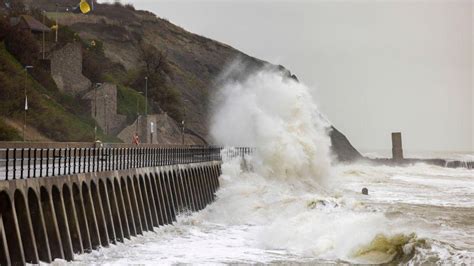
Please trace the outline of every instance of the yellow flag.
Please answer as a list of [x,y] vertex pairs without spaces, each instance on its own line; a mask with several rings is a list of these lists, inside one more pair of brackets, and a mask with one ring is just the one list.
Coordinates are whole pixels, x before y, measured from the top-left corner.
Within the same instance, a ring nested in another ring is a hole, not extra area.
[[91,11],[91,7],[90,6],[86,0],[81,0],[80,5],[80,9],[83,14],[85,14]]

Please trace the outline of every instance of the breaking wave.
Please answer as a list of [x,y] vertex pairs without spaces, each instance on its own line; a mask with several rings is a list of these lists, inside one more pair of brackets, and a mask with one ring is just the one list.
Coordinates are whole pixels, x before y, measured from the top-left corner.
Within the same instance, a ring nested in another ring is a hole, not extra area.
[[[231,225],[247,224],[258,227],[258,240],[260,247],[271,249],[283,249],[298,255],[330,260],[381,263],[408,256],[406,246],[416,241],[413,234],[400,230],[382,213],[369,210],[353,198],[344,196],[337,188],[339,179],[331,172],[330,140],[328,136],[328,123],[319,112],[309,91],[305,85],[274,71],[264,69],[242,81],[227,83],[219,93],[211,133],[218,144],[230,146],[251,146],[256,148],[256,153],[245,158],[230,158],[222,165],[221,188],[217,194],[218,200],[201,214],[203,220]],[[241,167],[243,160],[252,170],[247,172]]]
[[[156,231],[109,248],[78,256],[78,264],[203,264],[306,263],[310,264],[341,263],[463,264],[470,265],[474,260],[473,225],[474,182],[470,169],[449,169],[425,165],[416,165],[408,167],[395,167],[364,165],[332,165],[329,152],[328,123],[319,112],[306,86],[272,70],[263,70],[240,81],[228,82],[217,95],[212,127],[212,134],[218,144],[230,146],[250,146],[258,148],[251,156],[225,157],[236,152],[223,152],[224,160],[216,201],[200,212],[180,215],[174,225],[159,227]],[[369,196],[360,195],[361,187],[369,187]]]

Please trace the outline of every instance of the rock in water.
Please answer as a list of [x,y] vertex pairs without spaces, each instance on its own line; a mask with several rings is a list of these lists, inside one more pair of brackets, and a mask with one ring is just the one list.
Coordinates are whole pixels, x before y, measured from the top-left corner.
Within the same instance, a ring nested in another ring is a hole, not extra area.
[[364,195],[368,195],[368,189],[364,187],[362,190],[362,194]]

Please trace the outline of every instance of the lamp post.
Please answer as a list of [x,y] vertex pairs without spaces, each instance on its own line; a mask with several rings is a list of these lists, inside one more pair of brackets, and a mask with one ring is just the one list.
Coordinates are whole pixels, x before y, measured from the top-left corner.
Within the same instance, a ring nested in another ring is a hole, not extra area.
[[105,129],[105,133],[108,134],[108,129],[107,112],[107,100],[108,96],[106,93],[104,96],[104,113]]
[[56,25],[55,32],[55,41],[57,44],[58,40],[58,32],[59,28],[58,21],[58,12],[59,4],[56,4],[56,12],[55,17],[56,15],[55,20],[56,24],[55,27]]
[[[43,28],[42,33],[42,58],[44,61],[45,57],[45,32]],[[45,25],[45,16],[46,11],[44,10],[42,10],[43,20],[43,25]]]
[[95,124],[94,129],[94,142],[98,141],[97,140],[97,89],[102,86],[102,83],[95,83],[94,86],[94,120]]
[[[145,80],[145,114],[146,132],[146,137],[148,137],[148,78],[146,75]],[[150,130],[151,131],[152,131],[151,127]],[[148,143],[148,142],[149,141],[145,142]]]
[[27,123],[27,112],[28,108],[27,93],[27,85],[28,69],[32,69],[34,67],[29,65],[28,65],[24,67],[25,72],[25,76],[24,91],[24,98],[25,100],[24,105],[25,103],[24,110],[24,116],[23,135],[23,143],[25,140],[25,135]]
[[183,112],[182,129],[182,145],[186,144],[185,143],[185,126],[186,110],[186,105],[185,103],[190,101],[186,100],[183,100]]
[[145,106],[145,116],[149,115],[148,114],[148,77],[145,77],[145,99],[146,97]]
[[[137,136],[138,135],[139,125],[139,117],[140,119],[139,110],[139,97],[137,97],[136,112],[137,116],[136,129]],[[138,92],[139,94],[143,94],[142,92]]]

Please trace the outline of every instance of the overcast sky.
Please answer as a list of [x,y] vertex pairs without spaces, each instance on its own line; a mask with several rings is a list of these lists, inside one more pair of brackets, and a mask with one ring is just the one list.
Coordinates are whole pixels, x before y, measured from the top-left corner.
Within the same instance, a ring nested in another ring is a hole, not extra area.
[[303,82],[314,89],[315,98],[323,111],[336,127],[345,133],[357,148],[364,150],[391,149],[390,135],[391,131],[402,131],[406,150],[419,151],[474,151],[473,63],[473,5],[471,0],[387,1],[275,1],[263,0],[257,1],[139,0],[130,1],[136,8],[149,10],[190,31],[228,44],[248,54],[289,68]]

